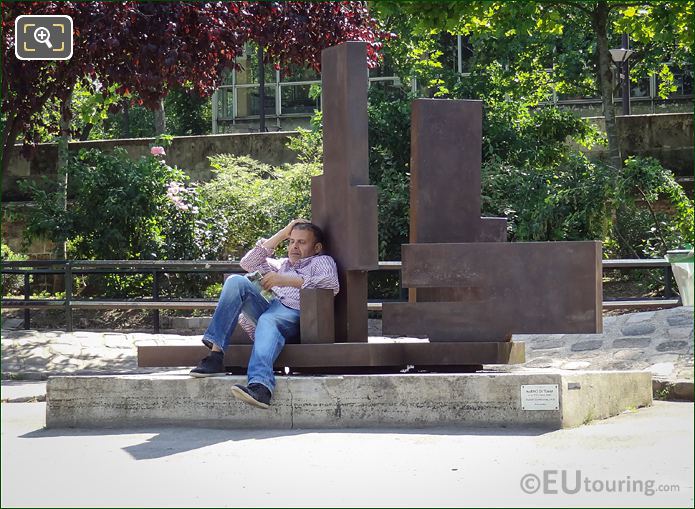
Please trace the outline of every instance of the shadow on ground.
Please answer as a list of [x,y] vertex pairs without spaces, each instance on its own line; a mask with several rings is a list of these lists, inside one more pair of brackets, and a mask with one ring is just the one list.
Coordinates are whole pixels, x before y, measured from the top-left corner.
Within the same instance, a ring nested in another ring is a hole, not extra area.
[[308,434],[365,434],[370,435],[383,434],[454,436],[538,436],[557,431],[540,428],[515,429],[499,428],[486,428],[454,429],[450,428],[434,429],[358,429],[315,430],[311,429],[291,430],[250,430],[207,428],[172,427],[151,427],[120,429],[84,429],[80,428],[62,429],[40,429],[19,436],[26,439],[37,439],[59,437],[71,437],[125,435],[152,435],[139,444],[126,447],[123,450],[136,460],[145,460],[165,457],[231,441],[264,440]]

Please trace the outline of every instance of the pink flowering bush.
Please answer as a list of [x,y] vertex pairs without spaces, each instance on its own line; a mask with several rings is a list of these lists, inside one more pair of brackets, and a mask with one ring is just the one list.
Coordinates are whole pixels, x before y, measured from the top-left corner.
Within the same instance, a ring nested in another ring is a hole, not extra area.
[[151,155],[155,156],[159,156],[159,155],[163,156],[167,154],[166,153],[164,147],[158,146],[152,146],[150,150]]
[[37,204],[30,215],[25,235],[29,241],[36,238],[47,238],[55,242],[68,241],[71,257],[82,259],[197,259],[215,256],[206,246],[196,241],[196,236],[203,237],[200,230],[203,226],[199,220],[201,201],[196,186],[188,184],[189,179],[181,169],[166,164],[160,157],[164,151],[161,147],[152,147],[150,155],[134,160],[121,148],[108,153],[97,150],[83,151],[71,161],[68,169],[71,201],[66,211],[55,208],[53,195],[35,184],[26,183]]
[[195,187],[186,188],[181,182],[171,181],[168,186],[166,195],[176,208],[181,211],[188,211],[193,214],[199,213],[199,207],[190,203],[197,200],[197,195]]

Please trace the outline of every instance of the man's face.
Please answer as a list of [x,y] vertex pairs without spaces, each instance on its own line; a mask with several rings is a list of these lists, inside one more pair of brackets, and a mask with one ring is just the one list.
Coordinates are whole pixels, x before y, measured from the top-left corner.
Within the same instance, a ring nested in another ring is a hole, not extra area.
[[316,255],[321,251],[321,244],[315,242],[315,238],[313,232],[309,230],[302,230],[294,228],[291,233],[289,238],[288,255],[290,262],[293,263],[301,259]]

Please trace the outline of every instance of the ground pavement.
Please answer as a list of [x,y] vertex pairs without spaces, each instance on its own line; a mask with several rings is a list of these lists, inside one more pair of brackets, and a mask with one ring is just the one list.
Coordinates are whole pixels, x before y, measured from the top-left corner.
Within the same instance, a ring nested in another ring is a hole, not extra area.
[[693,403],[656,401],[654,405],[576,428],[551,431],[528,428],[465,428],[350,430],[243,430],[167,427],[104,429],[44,429],[45,403],[2,404],[2,486],[0,496],[3,507],[693,507]]

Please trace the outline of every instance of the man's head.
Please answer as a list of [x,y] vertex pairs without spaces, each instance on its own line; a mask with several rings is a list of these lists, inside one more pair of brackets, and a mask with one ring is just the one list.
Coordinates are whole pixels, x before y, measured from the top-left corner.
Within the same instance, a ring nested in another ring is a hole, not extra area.
[[298,223],[293,228],[289,236],[288,254],[290,262],[294,263],[298,260],[319,254],[323,250],[324,240],[323,233],[319,227],[311,223]]

